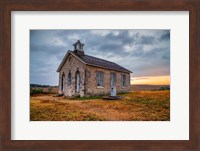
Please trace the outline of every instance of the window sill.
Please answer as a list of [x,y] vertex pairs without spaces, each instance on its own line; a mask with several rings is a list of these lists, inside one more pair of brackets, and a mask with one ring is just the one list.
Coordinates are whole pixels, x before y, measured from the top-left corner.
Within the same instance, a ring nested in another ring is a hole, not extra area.
[[97,86],[97,88],[101,89],[105,88],[102,86]]

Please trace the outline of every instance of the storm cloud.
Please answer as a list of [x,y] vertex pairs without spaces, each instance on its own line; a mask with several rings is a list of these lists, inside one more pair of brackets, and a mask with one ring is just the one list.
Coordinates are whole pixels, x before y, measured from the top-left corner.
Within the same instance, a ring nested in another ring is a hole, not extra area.
[[39,84],[58,85],[58,74],[56,71],[62,59],[68,50],[73,50],[73,44],[78,40],[85,44],[84,49],[85,53],[93,56],[112,61],[132,71],[133,72],[132,77],[159,76],[170,75],[170,30],[30,30],[30,82],[33,83]]

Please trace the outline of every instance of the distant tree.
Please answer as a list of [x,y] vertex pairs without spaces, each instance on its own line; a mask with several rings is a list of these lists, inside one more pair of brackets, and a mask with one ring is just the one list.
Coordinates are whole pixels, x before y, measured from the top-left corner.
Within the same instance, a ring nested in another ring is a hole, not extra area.
[[50,86],[48,89],[48,93],[52,93],[52,88]]
[[43,94],[44,93],[42,89],[38,88],[32,88],[31,86],[30,91],[30,95],[39,94]]
[[164,86],[166,87],[160,87],[159,90],[170,90],[170,87],[168,86]]

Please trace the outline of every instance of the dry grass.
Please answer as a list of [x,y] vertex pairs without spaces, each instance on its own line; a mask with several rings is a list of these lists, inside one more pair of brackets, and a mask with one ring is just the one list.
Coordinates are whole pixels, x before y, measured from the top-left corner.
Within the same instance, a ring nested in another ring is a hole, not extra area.
[[31,96],[31,100],[30,104],[31,110],[30,117],[31,121],[170,121],[170,91],[139,91],[137,92],[133,92],[126,94],[121,94],[125,97],[120,100],[103,100],[99,98],[82,99],[76,98],[78,99],[68,99],[60,97],[53,97],[53,95],[45,95]]

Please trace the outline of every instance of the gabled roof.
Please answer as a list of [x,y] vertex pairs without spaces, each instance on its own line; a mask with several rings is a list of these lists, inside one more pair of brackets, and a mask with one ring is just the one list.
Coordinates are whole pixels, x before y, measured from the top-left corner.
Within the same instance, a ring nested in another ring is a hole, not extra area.
[[81,55],[83,56],[78,55],[73,51],[68,51],[64,58],[63,59],[57,70],[57,72],[59,72],[67,59],[69,55],[70,54],[71,54],[81,61],[82,62],[87,65],[94,66],[95,66],[108,69],[118,71],[129,73],[133,73],[131,71],[113,62],[102,59],[87,55]]

